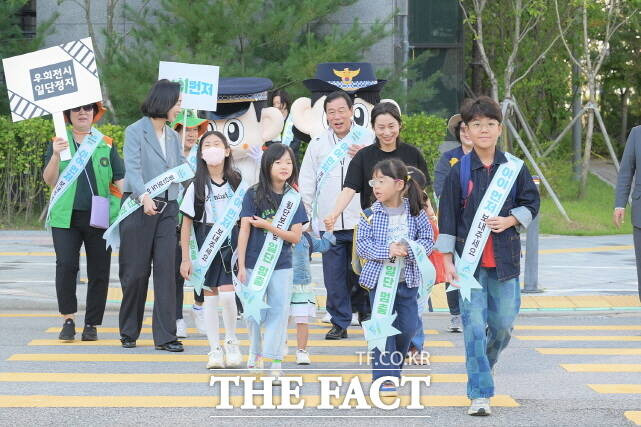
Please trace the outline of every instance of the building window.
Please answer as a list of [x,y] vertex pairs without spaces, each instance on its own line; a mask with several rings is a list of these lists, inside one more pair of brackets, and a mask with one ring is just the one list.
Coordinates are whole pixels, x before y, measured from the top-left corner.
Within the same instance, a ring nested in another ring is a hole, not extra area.
[[31,38],[35,37],[36,33],[37,22],[36,17],[36,0],[31,0],[23,6],[18,13],[18,17],[20,18],[20,25],[23,34],[25,38]]
[[[427,54],[428,58],[421,66],[418,79],[426,79],[438,72],[439,76],[433,87],[436,91],[435,97],[422,105],[422,109],[428,113],[435,114],[453,114],[458,111],[464,94],[463,88],[464,76],[464,47],[462,14],[457,0],[409,0],[408,26],[409,30],[409,58],[415,58],[422,54]],[[410,87],[415,82],[409,82]]]

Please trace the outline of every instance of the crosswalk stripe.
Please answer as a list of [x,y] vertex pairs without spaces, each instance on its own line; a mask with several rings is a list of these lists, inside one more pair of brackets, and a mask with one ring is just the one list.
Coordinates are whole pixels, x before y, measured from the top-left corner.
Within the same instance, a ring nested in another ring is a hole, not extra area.
[[516,325],[514,330],[585,330],[614,331],[619,330],[624,331],[637,330],[641,330],[641,325]]
[[637,425],[641,425],[641,411],[626,411],[625,410],[624,415],[627,419],[631,421]]
[[61,318],[61,315],[57,313],[52,313],[48,314],[44,313],[0,313],[0,318],[9,318],[38,317],[56,317]]
[[590,335],[580,336],[562,336],[564,335],[556,336],[549,335],[539,336],[514,336],[518,339],[524,341],[641,341],[641,336],[619,336],[615,335],[609,336],[594,336]]
[[560,364],[564,369],[569,372],[611,372],[609,373],[618,372],[641,372],[641,364]]
[[[208,384],[212,376],[223,377],[240,376],[247,377],[251,375],[246,373],[222,374],[217,370],[213,370],[209,373],[197,374],[174,373],[170,374],[162,373],[150,373],[140,374],[128,373],[124,374],[108,373],[104,374],[82,373],[68,373],[60,372],[56,373],[36,372],[0,372],[0,382],[44,382],[67,383],[196,383],[204,383]],[[297,376],[302,377],[304,383],[318,382],[318,376],[341,376],[344,382],[348,382],[357,376],[361,382],[371,382],[371,373],[351,374],[338,374],[331,372],[323,374],[305,374],[289,373],[284,376]],[[466,382],[467,378],[466,374],[433,374],[426,372],[419,374],[414,374],[404,371],[403,377],[430,377],[430,381],[434,383],[459,383]]]
[[[7,358],[6,361],[63,362],[199,362],[206,363],[209,357],[205,354],[200,355],[168,353],[163,353],[159,354],[147,354],[131,353],[127,354],[97,353],[82,354],[78,353],[20,353],[14,354]],[[365,356],[353,355],[316,355],[312,354],[310,357],[312,363],[324,362],[335,363],[358,363],[362,365],[366,365],[366,360]],[[463,355],[430,355],[429,359],[430,363],[463,363],[465,359]],[[295,355],[289,355],[285,357],[285,362],[295,362]],[[243,355],[243,360],[247,361],[247,355]]]
[[535,350],[541,354],[552,355],[614,355],[618,356],[631,355],[641,355],[641,348],[536,348]]
[[[97,333],[119,333],[119,328],[103,327],[97,327]],[[309,328],[309,334],[326,334],[329,329],[323,329]],[[363,330],[360,328],[350,328],[348,331],[348,335],[363,335]],[[49,333],[60,333],[60,327],[50,327],[44,332]],[[438,331],[431,329],[427,329],[423,331],[427,335],[439,335]],[[199,334],[199,331],[195,328],[188,328],[187,332],[191,334]],[[235,333],[248,333],[247,328],[236,328]],[[151,333],[152,329],[147,327],[143,327],[140,333]],[[289,328],[287,331],[292,334],[297,333],[296,329]],[[225,328],[219,328],[219,332],[224,332]]]
[[[97,396],[33,395],[0,395],[0,407],[123,407],[214,407],[218,405],[220,400],[217,396]],[[433,407],[462,407],[467,406],[471,403],[467,397],[458,395],[424,395],[419,398],[422,405]],[[491,398],[491,405],[497,407],[518,407],[519,405],[513,398],[507,395],[498,395]],[[320,396],[311,395],[300,397],[305,400],[305,407],[316,408],[320,403]],[[235,407],[239,407],[243,402],[243,396],[230,396],[230,403]],[[399,396],[401,407],[407,406],[410,402],[410,396]],[[331,403],[336,406],[342,403],[341,399],[330,398]],[[393,402],[395,398],[383,397],[382,401],[388,403]],[[262,402],[262,396],[257,396],[254,400],[257,406]],[[274,396],[273,401],[277,406],[280,401],[280,396]],[[351,407],[357,404],[353,399],[350,403]],[[371,404],[370,400],[366,397],[367,402]],[[293,404],[298,400],[292,399]]]
[[[27,344],[30,346],[86,346],[90,347],[97,346],[121,346],[120,340],[114,339],[104,339],[96,341],[83,341],[63,342],[57,339],[34,339]],[[367,341],[363,340],[337,340],[333,341],[323,340],[310,340],[306,343],[308,347],[354,347],[367,348]],[[208,340],[202,339],[186,339],[181,341],[184,346],[209,346]],[[454,347],[453,343],[449,341],[425,341],[425,346],[429,348],[432,347]],[[153,340],[147,339],[140,339],[136,341],[137,346],[154,346]],[[249,346],[249,340],[239,340],[239,346]],[[291,346],[296,346],[296,339],[290,339],[287,344]]]
[[588,386],[598,393],[607,394],[641,394],[641,384],[588,384]]

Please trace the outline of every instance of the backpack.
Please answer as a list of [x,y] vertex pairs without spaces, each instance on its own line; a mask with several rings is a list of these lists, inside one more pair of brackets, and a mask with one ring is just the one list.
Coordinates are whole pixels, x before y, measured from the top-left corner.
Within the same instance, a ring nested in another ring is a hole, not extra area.
[[[356,245],[358,229],[358,223],[354,226],[353,237],[352,252],[351,263],[353,272],[357,275],[360,275],[363,267],[367,261],[366,259],[359,257],[357,252]],[[371,208],[368,208],[360,212],[360,214],[370,225],[372,218],[373,213]]]
[[[464,207],[466,204],[468,198],[472,192],[473,188],[473,183],[471,179],[471,152],[461,157],[460,162],[460,175],[459,173],[460,182],[461,194],[466,196],[462,196],[461,201],[461,205]],[[513,202],[516,200],[516,181],[510,190],[509,197]]]

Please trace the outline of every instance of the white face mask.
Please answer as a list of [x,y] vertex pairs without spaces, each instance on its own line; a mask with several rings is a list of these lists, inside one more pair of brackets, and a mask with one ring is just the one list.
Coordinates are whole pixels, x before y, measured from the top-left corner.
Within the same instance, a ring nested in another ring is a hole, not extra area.
[[218,147],[209,147],[207,148],[203,148],[202,153],[202,158],[208,165],[213,166],[217,166],[223,163],[225,156],[225,149]]

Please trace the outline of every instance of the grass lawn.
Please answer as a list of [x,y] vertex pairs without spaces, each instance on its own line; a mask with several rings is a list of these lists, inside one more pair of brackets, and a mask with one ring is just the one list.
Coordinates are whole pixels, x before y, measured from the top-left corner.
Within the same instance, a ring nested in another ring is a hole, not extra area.
[[[552,185],[560,199],[562,204],[571,220],[570,224],[564,219],[551,198],[544,195],[541,202],[540,223],[540,234],[554,234],[584,236],[599,235],[628,234],[632,233],[629,205],[626,209],[626,214],[623,226],[619,230],[615,227],[612,221],[614,198],[614,189],[590,173],[588,180],[588,194],[582,201],[576,198],[578,182],[572,180],[569,171],[556,177]],[[546,193],[542,185],[540,189],[542,193]]]
[[7,221],[6,217],[0,217],[0,230],[44,230],[44,223],[39,221],[38,218],[39,214],[33,215],[31,217],[27,217],[23,214],[21,215],[13,215],[10,221]]

